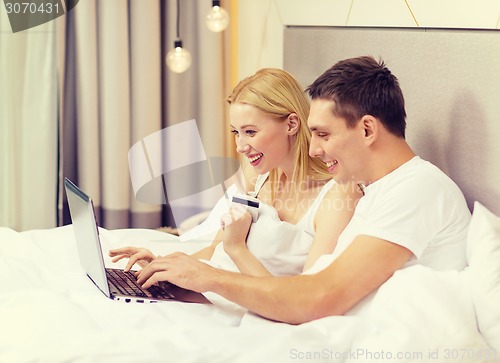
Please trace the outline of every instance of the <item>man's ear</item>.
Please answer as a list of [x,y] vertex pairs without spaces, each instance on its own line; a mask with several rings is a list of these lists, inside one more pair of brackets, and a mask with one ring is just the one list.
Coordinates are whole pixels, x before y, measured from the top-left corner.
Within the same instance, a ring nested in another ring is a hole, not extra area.
[[365,141],[369,144],[371,144],[378,138],[380,130],[380,126],[381,126],[378,120],[374,117],[370,115],[364,115],[360,121],[364,134]]
[[291,113],[287,118],[287,123],[288,127],[287,131],[288,135],[292,136],[298,133],[298,132],[300,128],[300,120],[296,113]]

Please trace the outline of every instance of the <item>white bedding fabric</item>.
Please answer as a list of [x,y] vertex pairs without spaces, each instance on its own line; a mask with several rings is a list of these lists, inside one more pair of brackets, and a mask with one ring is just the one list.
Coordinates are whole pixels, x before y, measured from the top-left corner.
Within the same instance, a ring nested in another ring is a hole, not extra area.
[[[0,320],[2,328],[0,343],[0,362],[283,362],[385,362],[498,362],[500,355],[495,353],[478,331],[467,272],[435,272],[427,268],[414,266],[398,272],[374,294],[345,316],[326,318],[297,326],[268,321],[232,304],[221,303],[213,306],[172,302],[148,305],[132,305],[109,300],[93,286],[80,268],[71,226],[20,233],[0,227],[0,278],[6,288],[0,293]],[[195,243],[169,242],[167,233],[147,230],[100,230],[104,251],[122,245],[143,245],[162,255],[177,250],[192,252],[202,247]]]

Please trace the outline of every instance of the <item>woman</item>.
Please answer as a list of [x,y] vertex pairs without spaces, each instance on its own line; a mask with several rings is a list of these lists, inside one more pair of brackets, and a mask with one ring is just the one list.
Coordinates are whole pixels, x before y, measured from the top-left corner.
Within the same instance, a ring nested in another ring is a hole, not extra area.
[[[338,237],[351,218],[355,203],[360,196],[358,189],[335,184],[322,161],[309,156],[310,132],[306,125],[309,109],[309,102],[296,79],[284,70],[267,68],[260,70],[255,74],[241,81],[228,98],[231,131],[234,135],[238,153],[245,157],[256,177],[247,177],[247,186],[261,202],[258,221],[252,225],[247,235],[251,219],[248,213],[239,213],[240,219],[231,218],[237,211],[233,210],[223,217],[223,223],[237,223],[239,228],[231,227],[232,233],[224,233],[224,229],[220,230],[212,245],[196,253],[195,257],[206,260],[218,267],[257,276],[297,274],[312,266],[319,256],[333,252]],[[115,262],[123,258],[129,258],[126,270],[137,262],[143,267],[156,258],[149,250],[126,247],[109,251]],[[242,233],[234,233],[235,228]]]

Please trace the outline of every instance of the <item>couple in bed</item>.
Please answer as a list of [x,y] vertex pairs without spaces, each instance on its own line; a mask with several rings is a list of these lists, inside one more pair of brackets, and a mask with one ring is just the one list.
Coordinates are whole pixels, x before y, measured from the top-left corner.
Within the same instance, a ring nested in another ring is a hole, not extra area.
[[[225,214],[222,219],[228,228],[220,229],[212,245],[192,255],[199,259],[210,260],[210,264],[224,269],[256,276],[295,275],[310,267],[320,255],[332,252],[339,235],[352,217],[355,202],[360,196],[359,188],[347,188],[335,183],[321,159],[308,156],[311,135],[306,123],[309,112],[309,102],[300,85],[289,73],[278,69],[263,69],[239,83],[228,98],[231,131],[234,135],[238,152],[245,156],[254,172],[251,176],[247,175],[246,189],[260,200],[258,221],[251,226],[247,219],[238,226],[244,233],[238,238],[228,233],[232,214]],[[130,247],[111,251],[114,261],[130,256],[126,270],[137,262],[143,267],[156,257],[148,250]],[[231,209],[230,213],[241,215],[241,210]]]
[[[269,113],[257,100],[265,97],[261,90],[252,90],[251,78],[238,86],[230,98],[230,118],[239,151],[248,157],[259,175],[276,168],[276,173],[270,173],[259,190],[259,197],[268,204],[283,205],[275,202],[291,199],[297,207],[278,211],[278,216],[292,224],[297,223],[303,215],[311,214],[313,234],[308,257],[303,257],[306,273],[279,277],[259,259],[259,253],[268,247],[264,240],[252,240],[251,244],[258,245],[254,255],[245,242],[247,235],[259,222],[251,227],[251,215],[235,212],[238,218],[224,217],[225,223],[222,235],[222,247],[243,274],[216,268],[200,261],[197,257],[206,258],[213,250],[209,249],[194,257],[179,253],[155,258],[150,252],[132,248],[110,251],[118,259],[131,256],[130,262],[141,260],[143,269],[138,272],[138,281],[146,288],[160,281],[169,281],[177,285],[200,292],[212,291],[267,318],[296,324],[331,315],[343,314],[384,283],[397,270],[413,264],[420,264],[442,270],[465,268],[465,243],[470,214],[463,195],[455,183],[436,167],[415,155],[405,140],[406,115],[403,96],[396,77],[383,64],[370,57],[358,57],[338,62],[319,77],[307,90],[312,100],[308,117],[298,113],[297,108]],[[309,158],[303,153],[300,162],[288,155],[297,155],[300,137],[294,130],[303,126],[306,119],[311,134],[309,142]],[[285,92],[287,96],[283,103],[296,103],[303,93],[299,91]],[[320,159],[335,182],[325,180],[321,167],[315,167],[315,159]],[[266,94],[285,95],[276,84],[269,83]],[[303,201],[312,201],[311,208],[303,207]],[[303,237],[311,232],[305,224]],[[301,165],[309,165],[301,172],[296,169]],[[275,71],[278,77],[284,77],[282,71]],[[354,211],[352,201],[359,198]],[[271,71],[262,70],[261,75]]]

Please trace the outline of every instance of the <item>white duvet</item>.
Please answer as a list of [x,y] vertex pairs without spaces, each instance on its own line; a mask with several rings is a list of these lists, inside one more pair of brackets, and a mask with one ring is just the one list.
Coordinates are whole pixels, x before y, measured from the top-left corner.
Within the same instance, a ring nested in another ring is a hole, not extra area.
[[[132,305],[108,300],[83,273],[77,257],[72,226],[19,233],[6,228],[0,228],[0,278],[5,288],[0,293],[0,362],[273,362],[495,362],[499,357],[478,332],[467,272],[435,272],[417,265],[398,272],[375,293],[357,306],[347,316],[329,317],[296,326],[268,321],[222,299],[213,298],[217,303],[213,306],[171,302],[147,305],[139,304]],[[203,247],[195,243],[169,241],[167,233],[145,230],[100,230],[104,251],[123,245],[143,245],[162,255],[177,250],[191,252]]]

